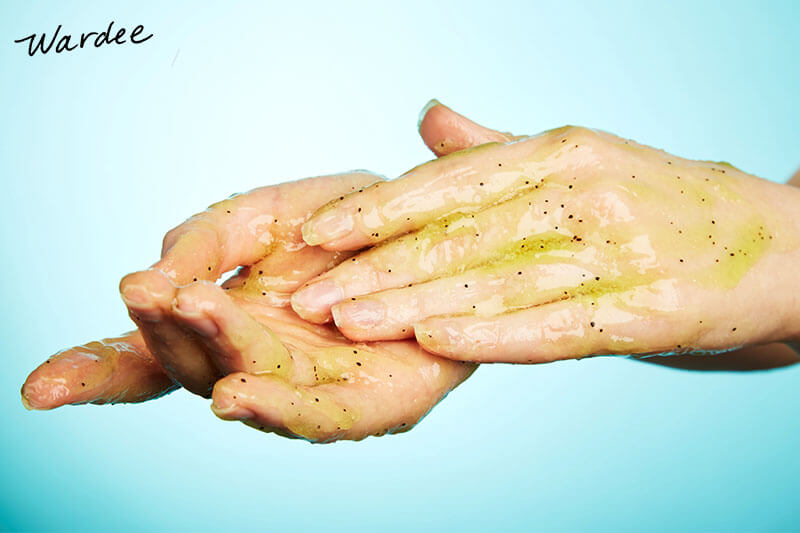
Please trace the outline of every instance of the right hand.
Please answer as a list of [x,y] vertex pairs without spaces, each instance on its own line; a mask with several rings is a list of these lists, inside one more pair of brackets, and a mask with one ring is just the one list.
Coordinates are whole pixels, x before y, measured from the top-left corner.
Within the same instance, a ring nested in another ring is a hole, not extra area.
[[[480,362],[541,362],[599,354],[677,354],[725,350],[739,346],[793,338],[797,333],[798,307],[793,296],[798,287],[792,267],[798,260],[800,227],[796,211],[800,196],[795,190],[749,176],[727,165],[690,161],[601,132],[577,128],[562,128],[514,143],[489,145],[415,168],[397,180],[374,186],[321,209],[304,227],[305,240],[331,250],[347,250],[382,243],[313,280],[293,296],[294,309],[307,320],[324,322],[332,316],[345,335],[354,340],[401,339],[413,334],[428,351],[450,358]],[[771,317],[772,321],[751,321],[754,308]],[[729,306],[730,300],[748,302],[748,306]]]

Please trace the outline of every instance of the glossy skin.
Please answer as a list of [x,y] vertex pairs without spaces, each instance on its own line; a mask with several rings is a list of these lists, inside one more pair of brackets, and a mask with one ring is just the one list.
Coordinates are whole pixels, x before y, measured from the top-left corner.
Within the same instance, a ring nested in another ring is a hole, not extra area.
[[752,177],[724,163],[689,161],[603,132],[568,127],[506,144],[489,144],[417,167],[397,180],[376,185],[324,207],[302,228],[306,241],[333,250],[349,250],[380,244],[317,278],[293,296],[293,308],[308,321],[325,322],[332,316],[343,334],[356,340],[416,338],[428,351],[454,359],[481,362],[535,363],[600,354],[679,354],[724,351],[746,345],[798,339],[800,303],[794,266],[800,258],[800,190]]
[[[219,203],[166,234],[162,259],[153,268],[124,277],[120,285],[121,294],[140,332],[68,350],[53,357],[33,372],[22,388],[23,402],[28,408],[50,408],[69,403],[139,401],[159,396],[181,384],[193,392],[213,398],[212,411],[222,419],[242,421],[258,429],[319,443],[406,431],[415,425],[437,402],[472,373],[474,365],[442,359],[425,352],[414,341],[352,343],[332,327],[308,324],[288,309],[289,294],[308,279],[338,263],[347,255],[307,246],[301,239],[300,226],[323,202],[374,182],[377,176],[366,173],[351,173],[262,188]],[[239,265],[248,265],[220,287],[211,280]]]
[[[221,310],[226,302],[213,288],[195,287],[188,291],[175,289],[177,285],[193,284],[194,280],[214,279],[240,262],[255,261],[265,248],[247,258],[247,249],[239,234],[226,231],[227,222],[233,218],[226,208],[194,217],[166,235],[162,261],[153,266],[168,273],[169,281],[153,272],[134,275],[149,289],[141,291],[162,316],[159,326],[144,327],[155,338],[159,328],[165,340],[173,332],[179,340],[184,331],[197,343],[172,355],[167,351],[161,357],[176,379],[185,381],[198,392],[206,395],[209,385],[220,371],[218,367],[237,369],[236,365],[276,365],[283,355],[279,349],[254,359],[241,359],[242,352],[226,347],[225,352],[216,352],[200,345],[202,329],[189,331],[177,323],[183,317],[171,307],[179,291],[190,299],[198,291],[208,290],[208,302],[218,301],[212,308]],[[156,398],[178,387],[151,353],[138,330],[116,338],[106,339],[66,350],[51,357],[28,377],[22,390],[23,402],[30,409],[49,409],[68,404],[134,402]],[[265,245],[272,252],[261,261],[261,267],[243,271],[243,275],[226,284],[245,309],[254,297],[261,303],[253,307],[254,316],[267,320],[281,339],[295,337],[300,347],[309,347],[307,329],[325,346],[340,346],[341,339],[328,328],[320,329],[299,321],[287,311],[277,308],[285,305],[290,292],[319,271],[343,258],[301,244],[295,231],[287,246]],[[487,142],[513,140],[513,136],[482,127],[441,105],[427,106],[419,130],[426,144],[439,156]],[[685,355],[647,360],[680,368],[717,370],[771,368],[797,363],[798,359],[794,352],[780,343],[766,347],[748,348],[710,358]],[[272,413],[280,413],[295,400],[290,396],[286,404],[287,382],[266,382],[246,380],[246,385],[234,376],[227,381],[229,398],[246,387],[254,387],[247,399],[260,411],[272,399],[277,403]],[[292,184],[271,190],[276,203],[291,205],[308,198],[306,191],[288,189]],[[389,366],[377,365],[362,370],[375,377],[388,377]],[[398,425],[391,421],[375,420],[372,429],[379,433]],[[354,401],[368,407],[381,399],[356,393]],[[279,218],[294,228],[304,219],[280,214]],[[407,375],[432,366],[426,358],[416,369],[405,367]],[[240,405],[221,416],[246,413],[247,405]],[[254,211],[245,205],[243,212],[233,209],[237,220]],[[423,405],[432,406],[439,394],[435,393],[423,399]],[[278,230],[279,239],[268,238],[266,242],[286,241],[285,231]],[[258,247],[264,242],[250,234],[250,247]],[[308,382],[308,357],[305,352],[298,357],[305,361],[305,377]],[[395,353],[386,355],[386,361],[396,366]],[[345,353],[344,370],[353,368]],[[337,197],[338,191],[331,190],[321,196]],[[397,385],[395,372],[392,368],[392,387]],[[342,193],[356,184],[343,184]],[[229,317],[243,316],[234,309]],[[315,199],[304,207],[313,210]],[[198,362],[195,368],[186,368],[193,361]],[[237,246],[224,246],[233,239]],[[356,178],[372,182],[373,177]],[[800,172],[794,179],[800,185]],[[191,315],[185,324],[193,324]],[[263,340],[271,336],[255,335]],[[240,228],[249,224],[232,224]],[[176,322],[169,328],[169,319]]]

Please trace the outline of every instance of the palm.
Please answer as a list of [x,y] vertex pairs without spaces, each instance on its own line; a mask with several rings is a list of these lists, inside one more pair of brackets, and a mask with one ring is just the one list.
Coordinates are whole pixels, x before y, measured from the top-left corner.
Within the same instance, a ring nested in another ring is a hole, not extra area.
[[[173,389],[176,382],[205,397],[213,390],[213,409],[221,418],[238,419],[260,429],[316,441],[360,438],[410,429],[432,406],[473,371],[474,366],[442,360],[425,352],[412,342],[351,343],[330,326],[309,325],[287,308],[291,292],[311,277],[341,262],[347,255],[304,245],[299,229],[302,222],[324,202],[372,182],[376,178],[363,172],[263,188],[219,203],[166,235],[163,256],[153,269],[126,276],[120,290],[139,331],[120,338],[91,343],[56,354],[30,376],[23,390],[24,401],[30,407],[49,408],[67,403],[137,401],[153,398]],[[210,280],[238,266],[238,271],[220,287]]]

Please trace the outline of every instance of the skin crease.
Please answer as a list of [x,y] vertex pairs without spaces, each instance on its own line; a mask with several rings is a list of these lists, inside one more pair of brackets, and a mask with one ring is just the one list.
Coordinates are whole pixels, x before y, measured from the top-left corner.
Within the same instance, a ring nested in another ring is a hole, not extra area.
[[[318,277],[293,296],[293,308],[306,319],[324,323],[332,315],[341,331],[353,340],[416,338],[428,351],[454,359],[490,362],[534,363],[599,354],[683,354],[727,350],[745,345],[797,339],[798,331],[797,279],[787,268],[800,258],[800,224],[796,215],[800,191],[750,176],[724,163],[690,161],[602,132],[569,126],[507,144],[486,145],[419,166],[397,180],[379,184],[323,207],[303,228],[305,240],[331,250],[349,250],[382,243]],[[768,323],[750,316],[772,316]],[[781,347],[788,361],[797,358]]]
[[[23,402],[28,408],[47,409],[67,404],[129,402],[142,401],[160,396],[177,387],[150,353],[139,332],[135,331],[114,339],[108,339],[63,351],[50,358],[31,374],[23,387]],[[233,258],[214,248],[229,235],[218,235],[214,228],[217,222],[206,213],[194,217],[168,234],[164,244],[164,258],[154,266],[168,272],[173,284],[193,283],[194,279],[216,279],[219,273],[234,267]],[[277,307],[286,304],[287,294],[308,277],[303,271],[310,259],[318,266],[332,259],[319,251],[297,250],[286,252],[273,247],[270,254],[261,261],[262,273],[256,278],[251,274],[260,272],[253,267],[227,284],[235,293],[241,293],[244,301],[255,295]],[[419,131],[427,144],[438,156],[484,142],[514,139],[511,135],[483,128],[443,106],[427,106]],[[728,369],[750,369],[775,367],[796,362],[797,356],[784,345],[777,344],[766,347],[741,350],[710,358],[675,356],[648,360],[681,368]],[[293,329],[292,324],[296,317],[284,315],[288,322],[283,328],[287,334],[305,338],[302,328],[314,328],[298,321]],[[198,257],[212,263],[221,262],[211,271],[195,266]],[[271,320],[280,319],[281,310],[273,308]],[[180,236],[192,227],[198,231],[181,240]],[[273,394],[261,390],[255,401]],[[204,352],[194,357],[200,360],[208,360],[208,355]],[[239,386],[234,376],[229,382],[230,387]],[[331,336],[331,331],[320,332],[322,337]],[[794,178],[800,185],[800,172]],[[222,216],[224,210],[217,210],[217,215]]]

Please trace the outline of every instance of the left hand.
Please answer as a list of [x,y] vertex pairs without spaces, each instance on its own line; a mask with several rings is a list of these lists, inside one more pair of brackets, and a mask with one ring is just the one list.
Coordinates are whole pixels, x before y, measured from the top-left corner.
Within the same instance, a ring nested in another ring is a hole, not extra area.
[[[51,408],[67,403],[144,401],[175,389],[175,381],[204,396],[213,388],[213,410],[221,419],[240,420],[261,430],[323,442],[406,431],[415,425],[440,399],[472,373],[474,366],[437,358],[420,349],[415,342],[351,343],[331,327],[308,324],[284,307],[292,291],[308,279],[349,256],[304,245],[299,227],[321,203],[376,180],[375,175],[355,173],[314,179],[261,189],[220,203],[188,221],[166,235],[163,258],[152,269],[126,276],[120,288],[132,317],[140,327],[139,332],[67,350],[51,358],[34,371],[23,386],[23,402],[29,408]],[[247,266],[220,287],[209,280],[242,263]]]

